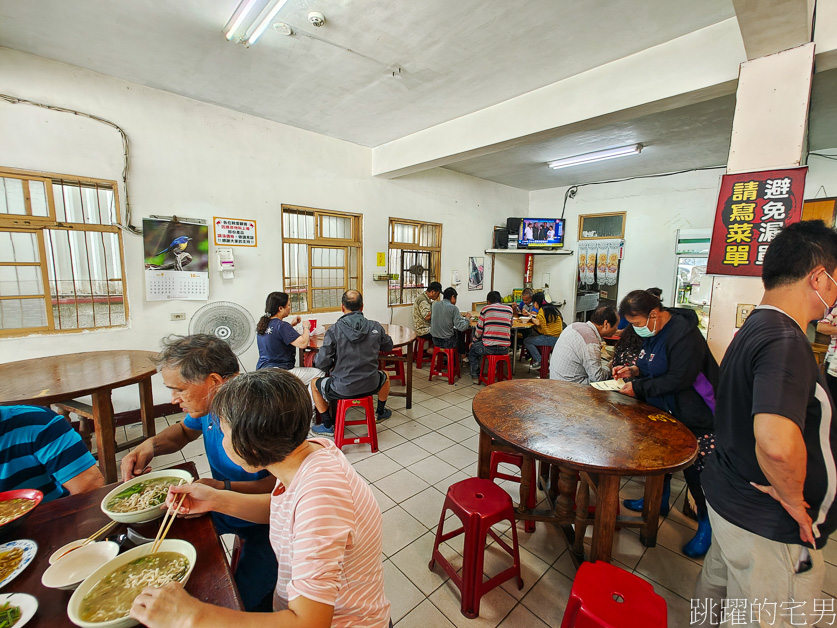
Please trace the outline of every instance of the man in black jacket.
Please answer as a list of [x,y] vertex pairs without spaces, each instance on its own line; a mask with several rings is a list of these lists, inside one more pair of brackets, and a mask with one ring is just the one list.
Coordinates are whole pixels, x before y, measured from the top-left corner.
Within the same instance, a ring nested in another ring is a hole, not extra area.
[[312,432],[317,435],[333,435],[334,420],[329,413],[330,401],[365,397],[378,393],[376,420],[381,421],[391,416],[391,411],[385,407],[390,388],[388,373],[378,369],[379,353],[393,350],[393,342],[378,322],[366,319],[362,313],[363,301],[361,293],[354,289],[343,293],[341,310],[344,314],[326,333],[321,347],[315,360],[315,366],[331,374],[312,380],[311,385],[314,402],[323,419],[322,424],[313,426]]

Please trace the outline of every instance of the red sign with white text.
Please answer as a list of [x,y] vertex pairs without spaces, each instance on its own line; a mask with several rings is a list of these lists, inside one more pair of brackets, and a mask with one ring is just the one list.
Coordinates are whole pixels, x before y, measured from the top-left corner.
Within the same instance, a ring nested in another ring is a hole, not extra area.
[[730,175],[724,175],[720,190],[707,268],[707,274],[751,276],[760,276],[765,252],[772,241],[784,226],[801,220],[804,187],[807,167],[787,169]]

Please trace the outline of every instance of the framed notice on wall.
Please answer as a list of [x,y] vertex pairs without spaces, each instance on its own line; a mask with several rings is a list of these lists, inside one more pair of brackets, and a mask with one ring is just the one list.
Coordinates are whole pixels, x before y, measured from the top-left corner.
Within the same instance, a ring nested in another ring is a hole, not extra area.
[[257,246],[256,227],[256,221],[233,218],[213,217],[215,240],[215,246],[248,246],[253,247]]
[[785,225],[801,220],[804,187],[807,167],[729,175],[723,177],[717,206],[707,269],[708,274],[751,276],[760,276],[765,253],[770,243]]

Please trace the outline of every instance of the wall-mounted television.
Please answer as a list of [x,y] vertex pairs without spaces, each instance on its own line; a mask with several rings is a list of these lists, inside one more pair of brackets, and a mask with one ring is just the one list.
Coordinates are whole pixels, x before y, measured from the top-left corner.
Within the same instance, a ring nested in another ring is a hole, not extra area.
[[524,248],[562,248],[564,244],[565,228],[564,219],[555,219],[523,218],[521,222],[518,240],[518,246]]

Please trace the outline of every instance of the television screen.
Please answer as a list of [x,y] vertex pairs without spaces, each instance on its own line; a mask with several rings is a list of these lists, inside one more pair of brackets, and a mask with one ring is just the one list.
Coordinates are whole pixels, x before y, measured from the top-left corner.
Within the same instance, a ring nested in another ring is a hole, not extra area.
[[526,218],[521,221],[519,236],[519,246],[530,248],[559,248],[564,246],[564,219],[532,219]]

